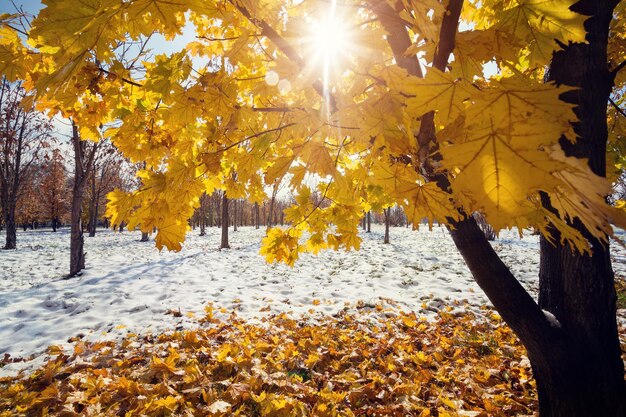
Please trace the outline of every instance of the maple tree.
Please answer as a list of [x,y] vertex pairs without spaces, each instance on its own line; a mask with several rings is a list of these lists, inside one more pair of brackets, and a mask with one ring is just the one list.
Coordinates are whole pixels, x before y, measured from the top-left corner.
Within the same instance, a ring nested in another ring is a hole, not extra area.
[[[606,177],[607,104],[611,91],[623,89],[626,48],[623,26],[624,3],[613,0],[487,0],[330,2],[268,1],[261,3],[246,0],[170,2],[161,0],[113,1],[90,0],[77,4],[67,1],[47,1],[29,30],[19,34],[11,14],[0,17],[0,69],[10,80],[23,79],[38,108],[73,119],[75,138],[97,141],[106,135],[133,163],[145,162],[147,168],[138,172],[142,185],[136,192],[111,192],[107,214],[115,225],[124,222],[147,233],[156,227],[156,246],[179,251],[200,196],[220,190],[231,199],[245,198],[259,205],[266,199],[264,188],[286,182],[295,194],[295,204],[284,211],[289,227],[269,229],[261,250],[268,260],[294,264],[302,251],[359,248],[358,222],[371,205],[366,196],[376,190],[387,207],[399,204],[415,227],[424,219],[446,225],[477,282],[526,346],[535,369],[542,415],[622,415],[625,409],[623,372],[615,321],[615,293],[607,243],[613,235],[612,225],[626,227],[623,201],[612,207],[605,201],[612,188]],[[552,301],[540,296],[539,304],[552,311],[565,327],[556,329],[491,248],[472,216],[480,211],[493,229],[533,227],[542,233],[542,295],[567,286]],[[187,24],[195,26],[196,38],[178,52],[147,57],[144,47],[154,32],[173,40]],[[594,271],[588,284],[565,275],[577,265]],[[624,139],[617,126],[623,113],[614,99],[612,143]],[[593,341],[598,334],[589,324],[602,322],[601,344]],[[586,290],[593,292],[584,307],[576,307]],[[497,67],[496,75],[485,75],[486,63]],[[567,69],[584,68],[576,77],[567,77]],[[583,375],[573,378],[575,368],[585,362]]]

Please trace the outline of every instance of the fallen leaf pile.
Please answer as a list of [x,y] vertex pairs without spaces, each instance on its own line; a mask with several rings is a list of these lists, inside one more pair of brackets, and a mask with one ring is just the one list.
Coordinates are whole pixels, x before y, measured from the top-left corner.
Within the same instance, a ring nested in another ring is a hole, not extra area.
[[505,416],[533,415],[537,407],[535,390],[525,352],[512,332],[497,315],[486,309],[480,318],[470,312],[462,313],[440,312],[434,321],[379,305],[334,315],[295,319],[283,313],[248,322],[234,313],[228,318],[216,318],[212,307],[208,306],[196,329],[151,336],[130,335],[121,341],[93,342],[77,340],[71,353],[54,346],[49,349],[51,360],[28,376],[0,379],[0,416],[28,415],[89,416],[319,416]]

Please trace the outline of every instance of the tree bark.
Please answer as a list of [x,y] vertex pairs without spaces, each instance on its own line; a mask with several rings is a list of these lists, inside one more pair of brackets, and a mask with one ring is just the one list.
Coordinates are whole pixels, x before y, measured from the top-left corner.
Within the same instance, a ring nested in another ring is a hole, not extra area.
[[230,249],[228,238],[229,219],[228,200],[225,190],[222,197],[222,211],[221,220],[222,218],[221,227],[221,240],[220,249]]
[[233,204],[233,231],[235,231],[235,233],[238,229],[237,222],[238,224],[237,209],[237,205],[238,207],[237,200],[238,202],[237,198],[232,200]]
[[[579,254],[566,244],[551,245],[542,235],[540,239],[540,261],[539,304],[541,308],[552,313],[562,325],[561,342],[569,348],[561,357],[553,358],[548,356],[536,358],[532,363],[536,378],[542,416],[581,416],[585,415],[612,416],[626,416],[626,388],[616,320],[616,295],[609,247],[593,237],[581,223],[577,221],[572,224],[589,241],[593,251],[592,255]],[[613,85],[613,76],[608,67],[607,48],[610,21],[617,1],[599,1],[583,0],[574,6],[579,13],[592,16],[585,22],[588,44],[566,44],[562,49],[554,54],[548,76],[549,81],[579,88],[563,95],[561,99],[575,105],[575,112],[579,120],[574,126],[577,137],[575,144],[561,138],[561,146],[568,156],[587,159],[590,169],[597,175],[606,177],[606,147],[608,135],[606,108]],[[549,199],[544,194],[541,201],[548,209],[552,209]],[[559,234],[555,231],[556,242],[560,242]]]
[[84,190],[84,179],[81,172],[76,171],[73,187],[71,210],[71,225],[70,258],[70,271],[69,276],[72,277],[78,274],[85,266],[84,239],[82,227],[82,201]]
[[259,229],[260,225],[260,218],[259,220],[260,215],[260,211],[259,204],[257,203],[255,203],[255,229]]
[[91,194],[89,204],[89,220],[88,227],[89,237],[95,237],[95,228],[96,216],[95,212],[96,200],[96,176],[95,170],[92,170],[91,181]]
[[3,209],[4,217],[4,222],[6,226],[6,234],[5,245],[2,249],[16,249],[16,234],[15,211],[15,204],[11,204],[9,201],[7,209]]
[[390,232],[389,227],[390,229],[390,208],[386,208],[388,209],[383,209],[385,224],[384,244],[389,244],[390,242],[390,235],[389,237]]
[[69,277],[75,276],[85,268],[84,237],[82,223],[82,204],[86,182],[92,168],[97,146],[95,143],[88,151],[87,146],[87,142],[81,140],[78,133],[78,129],[76,125],[72,123],[72,141],[74,149],[74,165],[75,171],[74,176],[71,207],[71,226],[70,249],[70,270]]
[[206,193],[203,193],[200,199],[200,236],[205,236],[206,234],[206,210],[207,198]]
[[[545,241],[541,243],[540,305],[555,315],[560,324],[555,325],[519,283],[495,252],[472,217],[463,213],[462,221],[451,221],[450,234],[478,284],[507,323],[513,329],[527,349],[537,383],[541,417],[626,416],[626,392],[615,322],[615,293],[608,249],[591,239],[595,254],[590,257],[573,254],[567,246],[547,247]],[[580,69],[585,75],[569,85],[580,85],[583,90],[568,94],[580,95],[578,134],[582,139],[575,148],[564,149],[571,155],[589,159],[591,165],[604,162],[606,137],[606,104],[611,86],[606,85],[608,69],[606,51],[609,24],[617,0],[583,0],[574,5],[582,14],[595,16],[586,22],[589,45],[581,49],[587,52],[574,59],[563,57],[562,76],[567,79]],[[395,11],[384,2],[370,2],[371,6],[390,35],[388,39],[398,63],[413,75],[422,77],[417,59],[402,54],[411,43],[404,27],[394,20]],[[438,70],[445,71],[449,56],[453,49],[462,0],[451,0],[442,24],[440,40],[433,64]],[[428,146],[434,134],[432,115],[426,114],[422,119],[417,140],[418,149],[429,155],[433,150]],[[423,166],[429,179],[438,182],[443,189],[448,189],[447,177],[430,172],[427,166]],[[554,71],[556,60],[553,64],[552,77],[565,83]],[[580,46],[569,46],[564,49],[575,51]]]
[[369,210],[367,213],[367,233],[370,233],[371,231],[371,213]]

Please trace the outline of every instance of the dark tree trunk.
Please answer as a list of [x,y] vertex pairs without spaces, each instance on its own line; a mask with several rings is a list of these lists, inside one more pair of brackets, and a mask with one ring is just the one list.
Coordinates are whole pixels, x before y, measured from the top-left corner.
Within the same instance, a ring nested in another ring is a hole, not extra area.
[[367,233],[370,233],[371,231],[371,213],[369,210],[367,213]]
[[384,244],[389,244],[390,242],[390,235],[389,237],[390,229],[389,231],[390,223],[390,208],[386,208],[388,209],[383,209],[385,224]]
[[200,236],[205,236],[206,234],[206,211],[207,197],[205,193],[204,192],[200,198],[200,208],[199,212],[200,216]]
[[145,232],[142,232],[142,236],[141,237],[140,242],[148,242],[149,240],[149,233]]
[[240,212],[239,219],[239,226],[242,227],[244,226],[244,219],[245,209],[244,211],[245,204],[245,200],[241,199],[243,200],[240,200],[240,209],[239,214]]
[[95,169],[94,169],[91,176],[91,194],[89,204],[89,210],[88,233],[88,237],[95,237],[95,228],[96,216],[95,212],[96,200],[96,180]]
[[82,199],[84,191],[84,178],[82,178],[82,173],[76,172],[74,180],[71,208],[71,230],[70,253],[70,277],[74,276],[82,270],[85,266],[84,239],[82,227]]
[[82,220],[82,204],[86,182],[92,168],[97,146],[95,143],[89,150],[86,142],[80,139],[77,126],[73,123],[72,128],[73,128],[72,141],[74,149],[74,165],[75,171],[73,185],[71,208],[71,226],[70,249],[70,270],[69,277],[73,277],[85,268],[84,238]]
[[58,221],[56,218],[53,218],[52,221],[52,231],[55,232],[57,231],[57,227]]
[[[624,370],[616,324],[616,296],[613,273],[608,246],[593,238],[579,221],[572,224],[590,243],[594,253],[590,256],[575,252],[567,245],[553,245],[541,236],[540,283],[539,306],[552,313],[563,326],[559,337],[568,349],[556,358],[549,356],[535,357],[532,363],[537,382],[541,416],[626,416],[626,387],[624,383]],[[606,176],[606,146],[608,135],[606,109],[613,83],[613,77],[608,67],[607,50],[609,27],[616,1],[600,1],[584,0],[576,4],[577,11],[592,16],[586,23],[588,44],[570,44],[554,54],[548,76],[550,81],[580,88],[563,95],[563,100],[576,105],[575,111],[580,121],[574,125],[578,140],[574,144],[562,138],[561,145],[567,155],[587,159],[590,169],[599,176]],[[544,194],[541,201],[550,210],[552,205]],[[556,243],[561,240],[556,232]]]
[[220,249],[228,249],[230,248],[228,240],[229,215],[228,204],[228,200],[225,190],[222,197],[222,213],[221,217],[222,221],[221,228],[221,240]]
[[16,249],[16,234],[15,211],[15,203],[12,203],[8,198],[7,204],[3,210],[4,218],[4,222],[6,226],[6,234],[5,245],[2,249]]
[[260,214],[260,208],[258,203],[255,203],[255,229],[259,229],[260,225],[260,218],[259,220]]
[[263,225],[265,228],[267,224],[266,209],[266,204],[264,201],[263,208],[263,215],[262,217],[264,225],[263,223]]
[[238,230],[237,225],[237,219],[238,221],[237,212],[237,205],[238,207],[237,201],[239,200],[235,199],[233,201],[232,199],[233,205],[233,231],[237,232],[236,231]]
[[362,219],[362,230],[365,231],[366,229],[366,215],[364,215]]
[[[465,215],[464,220],[451,222],[450,234],[478,284],[504,319],[515,332],[527,349],[537,383],[541,417],[626,416],[626,391],[615,321],[615,293],[608,249],[592,239],[594,253],[592,257],[573,254],[566,246],[549,247],[545,241],[541,244],[540,303],[544,310],[552,312],[558,321],[549,318],[515,278],[493,249],[472,217]],[[608,73],[606,49],[609,25],[617,0],[583,0],[572,6],[583,14],[593,16],[586,23],[589,45],[567,45],[564,52],[557,53],[551,69],[552,79],[583,88],[568,94],[568,101],[579,103],[577,132],[580,138],[574,146],[563,144],[568,154],[588,159],[597,174],[603,175],[606,138],[606,105],[612,81]],[[383,1],[373,6],[381,23],[390,35],[388,39],[399,65],[415,76],[422,76],[417,59],[403,54],[411,41],[405,29],[389,16],[395,16],[394,10]],[[432,65],[445,72],[450,53],[454,50],[454,40],[463,0],[451,0],[443,20],[438,47]],[[424,152],[432,152],[428,145],[435,130],[431,114],[422,116],[417,146],[423,145]],[[436,181],[446,190],[449,185],[446,177],[435,173],[424,165],[429,180]]]
[[[273,192],[270,202],[270,204],[267,219],[267,228],[272,227],[273,223],[274,224],[273,220],[273,216],[275,200],[275,192]],[[276,187],[274,187],[275,191]]]
[[99,209],[99,205],[100,197],[99,199],[100,192],[98,192],[97,195],[94,212],[93,228],[90,232],[90,237],[95,237],[97,230],[98,217]]

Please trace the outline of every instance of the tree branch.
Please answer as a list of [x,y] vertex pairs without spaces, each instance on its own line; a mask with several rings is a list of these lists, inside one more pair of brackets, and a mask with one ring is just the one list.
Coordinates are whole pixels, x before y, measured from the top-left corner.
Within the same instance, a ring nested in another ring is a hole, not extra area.
[[[302,70],[305,66],[305,61],[289,43],[273,28],[264,20],[253,16],[251,14],[246,8],[232,0],[229,2],[247,18],[247,19],[261,30],[261,35],[265,36],[271,40],[277,47],[283,53],[291,60],[298,64],[298,65]],[[322,98],[326,98],[323,84],[318,79],[313,83],[313,87]],[[337,105],[335,97],[331,94],[328,94],[328,96],[331,113],[337,112]]]
[[[550,326],[538,305],[516,279],[488,242],[473,217],[461,210],[462,221],[449,220],[449,230],[454,242],[469,268],[475,280],[504,319],[518,335],[530,352],[535,351],[542,342],[542,336],[551,331]],[[370,6],[377,13],[383,26],[391,35],[387,38],[393,51],[396,62],[413,76],[424,77],[416,58],[405,59],[404,53],[410,45],[410,39],[404,26],[390,16],[392,8],[384,3],[371,1]],[[463,0],[450,0],[448,7],[443,19],[433,65],[438,70],[445,71],[451,54],[455,46],[455,39]],[[434,112],[429,112],[422,117],[420,123],[420,131],[416,139],[425,162],[430,154],[430,142],[436,143],[434,124]],[[450,183],[446,173],[436,172],[426,163],[424,175],[428,180],[437,182],[440,188],[450,191]]]
[[609,101],[612,106],[623,116],[626,117],[626,112],[617,105],[614,100],[610,97],[609,96]]
[[625,67],[626,67],[626,60],[622,62],[615,68],[611,72],[614,78],[617,74],[617,73]]

